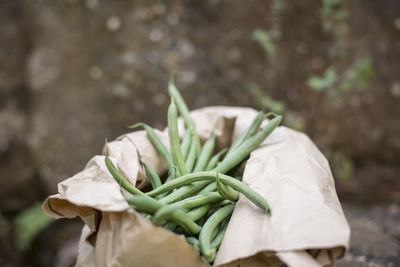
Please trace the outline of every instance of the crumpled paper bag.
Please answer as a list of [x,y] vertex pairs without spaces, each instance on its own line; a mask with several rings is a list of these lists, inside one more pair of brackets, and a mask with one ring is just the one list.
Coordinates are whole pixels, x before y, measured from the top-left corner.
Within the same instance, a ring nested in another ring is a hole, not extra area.
[[[245,166],[243,182],[264,197],[271,206],[272,216],[268,216],[242,195],[237,203],[213,266],[324,266],[343,256],[349,246],[350,230],[335,191],[334,181],[327,160],[305,134],[280,126],[251,155]],[[133,210],[128,209],[128,205],[124,200],[125,193],[109,173],[104,162],[104,156],[95,156],[89,162],[83,171],[58,184],[58,194],[50,196],[44,204],[44,211],[56,218],[80,216],[86,223],[82,231],[77,266],[204,266],[197,254],[186,242],[183,237],[156,226]],[[110,158],[122,173],[134,184],[141,186],[146,182],[145,173],[138,161],[139,156],[159,173],[165,171],[166,167],[147,138],[144,131],[138,131],[122,135],[115,141],[109,143]],[[196,110],[191,113],[196,125],[196,130],[203,141],[210,137],[213,131],[217,137],[217,146],[216,151],[226,146],[246,129],[257,113],[254,109],[246,108],[217,106]],[[168,132],[156,131],[163,142],[168,146]],[[183,121],[179,120],[180,132],[183,136]]]

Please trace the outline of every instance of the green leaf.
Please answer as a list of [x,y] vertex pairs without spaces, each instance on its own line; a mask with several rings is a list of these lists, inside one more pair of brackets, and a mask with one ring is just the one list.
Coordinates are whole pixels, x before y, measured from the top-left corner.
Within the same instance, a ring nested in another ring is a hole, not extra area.
[[266,55],[268,57],[274,54],[275,52],[275,46],[273,43],[272,39],[267,31],[259,28],[253,31],[253,39],[257,41],[263,48]]
[[329,67],[324,73],[325,74],[321,77],[313,75],[308,79],[307,83],[313,90],[317,91],[321,91],[326,90],[330,88],[336,83],[337,79],[336,71],[333,67]]
[[17,245],[19,249],[24,250],[28,249],[32,241],[36,235],[53,221],[53,218],[47,215],[42,209],[41,203],[37,202],[30,207],[24,210],[17,215],[15,219],[14,224],[16,229],[17,237]]
[[286,107],[285,103],[281,101],[275,100],[266,93],[260,90],[259,86],[254,84],[253,84],[249,86],[250,95],[251,94],[253,98],[253,99],[259,103],[262,107],[267,109],[273,112],[278,114],[282,114],[285,111]]

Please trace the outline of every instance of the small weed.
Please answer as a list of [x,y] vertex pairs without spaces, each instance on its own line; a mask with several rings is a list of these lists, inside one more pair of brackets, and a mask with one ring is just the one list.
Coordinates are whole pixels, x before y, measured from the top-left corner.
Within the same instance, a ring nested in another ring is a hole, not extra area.
[[45,213],[42,209],[41,203],[37,202],[28,208],[20,212],[16,217],[14,223],[17,235],[17,245],[19,249],[24,250],[28,249],[32,241],[36,235],[53,221],[53,219]]

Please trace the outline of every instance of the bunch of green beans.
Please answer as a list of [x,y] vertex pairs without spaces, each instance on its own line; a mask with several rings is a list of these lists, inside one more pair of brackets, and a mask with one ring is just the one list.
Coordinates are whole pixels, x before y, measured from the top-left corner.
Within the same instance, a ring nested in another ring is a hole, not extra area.
[[[155,224],[178,234],[184,234],[188,243],[199,252],[199,256],[207,265],[211,265],[215,259],[217,251],[221,243],[235,205],[240,193],[251,201],[267,215],[271,215],[270,207],[264,198],[241,182],[241,174],[236,175],[235,171],[240,167],[254,149],[258,147],[280,123],[281,116],[276,115],[261,129],[261,125],[267,115],[263,111],[259,112],[247,130],[229,147],[214,154],[216,139],[215,133],[201,145],[200,139],[196,132],[195,124],[189,113],[189,109],[171,79],[167,89],[172,99],[168,111],[168,130],[170,149],[169,151],[151,127],[143,123],[137,123],[129,128],[143,127],[149,139],[168,167],[167,177],[161,179],[158,173],[140,158],[140,162],[144,167],[151,189],[141,191],[131,184],[118,170],[109,158],[106,143],[106,153],[105,162],[108,169],[116,181],[127,191],[133,195],[126,199],[130,206]],[[181,141],[178,130],[178,111],[184,119],[186,130]],[[227,173],[235,175],[235,179]]]

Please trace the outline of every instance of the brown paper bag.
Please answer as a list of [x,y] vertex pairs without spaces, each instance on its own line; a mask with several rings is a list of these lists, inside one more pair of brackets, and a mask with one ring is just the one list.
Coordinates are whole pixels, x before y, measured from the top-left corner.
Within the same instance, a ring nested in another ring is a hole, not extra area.
[[[320,266],[328,264],[343,256],[349,245],[350,231],[335,191],[334,182],[327,160],[306,135],[284,127],[279,127],[269,136],[259,148],[252,152],[244,170],[243,182],[260,194],[269,202],[272,210],[272,216],[268,216],[252,203],[244,197],[240,196],[213,266]],[[45,211],[55,218],[80,216],[86,224],[82,231],[77,266],[204,266],[197,254],[186,242],[183,237],[156,226],[133,210],[129,209],[119,186],[109,173],[104,163],[104,156],[95,156],[89,162],[83,171],[58,184],[58,194],[49,197],[44,204]],[[145,175],[138,161],[138,155],[159,173],[165,171],[166,167],[147,138],[144,131],[138,131],[121,136],[109,144],[110,158],[124,175],[134,184],[139,185],[145,183]],[[217,137],[217,149],[224,148],[247,128],[256,114],[254,110],[247,108],[221,107],[208,107],[191,112],[198,134],[202,140],[208,139],[213,131]],[[156,132],[168,148],[168,136],[166,130]],[[183,134],[183,121],[179,122],[180,133]]]

